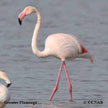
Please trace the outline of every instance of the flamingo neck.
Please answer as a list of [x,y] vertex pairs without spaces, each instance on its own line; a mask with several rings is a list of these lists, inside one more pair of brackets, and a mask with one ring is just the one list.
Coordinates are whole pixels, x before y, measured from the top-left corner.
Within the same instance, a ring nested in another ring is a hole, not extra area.
[[39,12],[36,8],[35,12],[37,16],[37,21],[34,31],[32,39],[32,43],[31,44],[33,53],[37,55],[39,57],[46,57],[47,55],[45,51],[46,50],[40,51],[38,50],[37,45],[37,38],[40,27],[41,21],[41,17]]

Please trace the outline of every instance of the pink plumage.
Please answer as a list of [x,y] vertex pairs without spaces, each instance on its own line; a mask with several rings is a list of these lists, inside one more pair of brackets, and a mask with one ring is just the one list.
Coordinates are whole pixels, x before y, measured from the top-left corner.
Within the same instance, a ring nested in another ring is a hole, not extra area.
[[74,36],[67,34],[60,33],[52,34],[48,36],[45,42],[45,49],[43,51],[39,51],[37,47],[37,40],[38,32],[40,27],[41,21],[41,17],[39,12],[35,7],[29,6],[27,7],[19,14],[18,19],[20,24],[23,24],[21,23],[24,17],[25,16],[26,16],[32,13],[36,13],[37,17],[37,23],[35,27],[32,39],[32,44],[31,42],[32,48],[33,53],[37,55],[39,57],[44,57],[53,56],[57,58],[61,59],[61,63],[59,72],[56,84],[49,99],[50,100],[52,100],[53,97],[58,88],[60,77],[63,66],[64,66],[65,74],[66,72],[66,77],[68,82],[69,88],[70,97],[70,101],[72,101],[72,87],[69,77],[65,62],[66,59],[84,58],[85,58],[89,59],[93,64],[93,59],[91,55],[89,54],[87,50],[78,39]]

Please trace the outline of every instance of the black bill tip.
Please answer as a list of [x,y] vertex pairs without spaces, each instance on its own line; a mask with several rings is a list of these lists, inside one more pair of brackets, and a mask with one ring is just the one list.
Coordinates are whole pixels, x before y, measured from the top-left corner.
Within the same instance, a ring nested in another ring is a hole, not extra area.
[[18,18],[19,24],[22,25],[22,20],[21,22],[20,18]]
[[11,86],[10,85],[13,83],[9,83],[8,85],[7,83],[7,88]]

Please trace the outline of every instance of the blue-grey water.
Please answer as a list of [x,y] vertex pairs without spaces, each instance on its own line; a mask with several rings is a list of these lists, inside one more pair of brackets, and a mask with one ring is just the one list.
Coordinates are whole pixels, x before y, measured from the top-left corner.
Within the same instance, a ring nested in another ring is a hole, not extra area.
[[[108,0],[1,0],[0,3],[0,70],[5,70],[12,82],[12,86],[9,89],[11,96],[11,102],[28,101],[36,101],[37,103],[36,105],[28,104],[9,104],[5,107],[10,108],[17,108],[19,107],[24,108],[28,107],[29,108],[98,108],[96,107],[103,108],[107,108],[108,104]],[[53,98],[51,102],[47,100],[51,94],[52,90],[55,85],[59,69],[60,64],[60,60],[53,58],[39,58],[35,56],[32,52],[31,47],[31,40],[36,21],[36,16],[32,15],[25,18],[21,27],[18,23],[17,16],[27,5],[31,5],[37,7],[41,14],[42,18],[42,22],[41,27],[38,38],[38,47],[41,51],[44,47],[44,42],[48,35],[53,33],[57,33],[59,32],[72,34],[78,37],[86,47],[92,55],[94,59],[94,64],[90,64],[89,60],[82,59],[78,59],[71,61],[67,61],[67,66],[72,84],[73,90],[73,102],[69,102],[69,97],[68,86],[64,70],[63,71],[61,76],[60,83],[58,90]],[[88,101],[99,101],[99,100],[103,101],[103,104],[89,104]]]

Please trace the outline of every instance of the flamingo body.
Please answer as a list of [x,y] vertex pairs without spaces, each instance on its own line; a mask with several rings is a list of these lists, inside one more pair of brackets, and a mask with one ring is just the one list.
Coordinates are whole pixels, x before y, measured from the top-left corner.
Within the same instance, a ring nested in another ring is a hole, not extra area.
[[33,53],[39,57],[44,57],[53,56],[58,58],[61,59],[61,63],[59,72],[55,87],[54,88],[50,97],[49,100],[52,100],[53,97],[58,88],[61,72],[63,67],[64,67],[65,72],[69,87],[70,99],[72,102],[72,87],[69,76],[66,66],[65,61],[67,59],[82,58],[86,58],[90,60],[91,62],[92,63],[93,63],[93,59],[91,55],[89,54],[87,50],[78,39],[74,36],[67,34],[60,33],[54,34],[49,35],[46,40],[45,43],[45,47],[43,51],[38,50],[37,45],[37,40],[38,32],[40,28],[41,21],[41,17],[39,12],[36,8],[31,6],[27,6],[19,15],[18,18],[20,26],[22,23],[22,19],[23,21],[24,17],[33,13],[35,13],[37,16],[37,23],[35,27],[32,39],[32,43],[31,44]]
[[48,52],[48,55],[54,56],[62,60],[68,59],[70,58],[74,58],[78,56],[81,51],[81,48],[77,38],[73,36],[68,34],[59,33],[57,34],[52,34],[48,36],[45,42],[45,48]]

